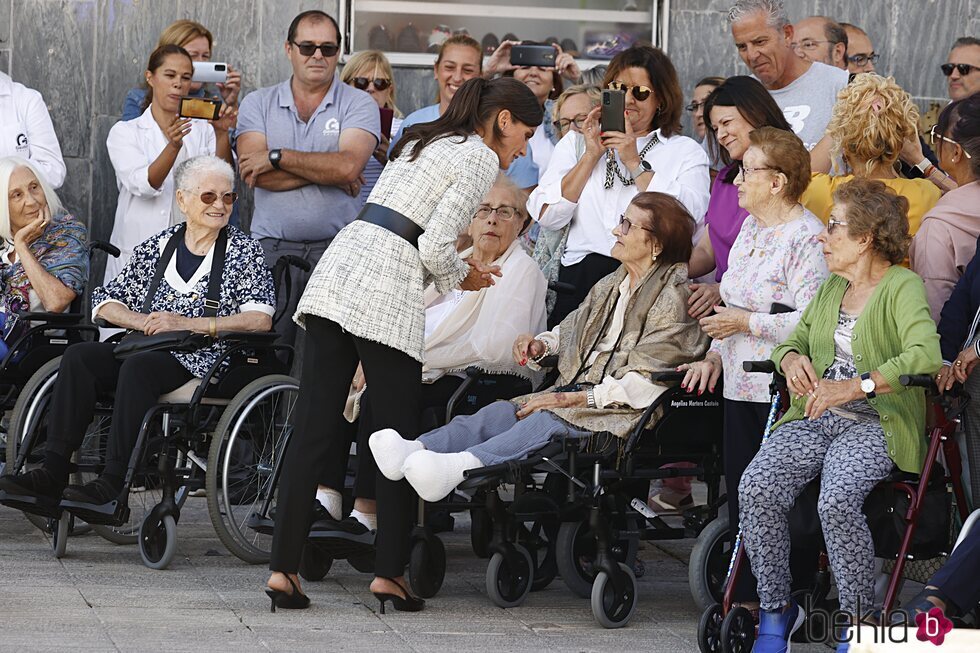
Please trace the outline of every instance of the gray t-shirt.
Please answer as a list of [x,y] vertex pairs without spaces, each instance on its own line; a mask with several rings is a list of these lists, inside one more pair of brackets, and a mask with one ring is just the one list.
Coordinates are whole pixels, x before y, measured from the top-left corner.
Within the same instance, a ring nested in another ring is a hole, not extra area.
[[[238,121],[238,133],[259,132],[265,135],[269,149],[283,148],[308,152],[338,152],[341,132],[350,129],[361,129],[376,136],[380,135],[380,113],[377,105],[369,94],[342,83],[336,74],[330,89],[308,122],[303,122],[299,117],[294,101],[289,80],[273,86],[260,89],[246,96],[241,103]],[[286,191],[273,191],[255,188],[255,208],[251,225],[252,236],[256,238],[272,238],[304,242],[329,240],[356,217],[362,205],[358,197],[352,197],[339,187],[309,184],[300,188]]]
[[783,112],[786,119],[808,150],[812,149],[823,136],[830,119],[839,91],[847,85],[849,76],[846,70],[814,62],[806,72],[786,87],[776,90],[770,90],[770,94]]

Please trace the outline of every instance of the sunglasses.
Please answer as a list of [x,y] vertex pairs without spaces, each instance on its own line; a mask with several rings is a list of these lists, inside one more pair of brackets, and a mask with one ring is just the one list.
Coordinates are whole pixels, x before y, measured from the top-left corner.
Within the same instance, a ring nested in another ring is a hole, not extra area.
[[295,41],[291,41],[292,44],[296,46],[302,56],[309,57],[313,56],[315,51],[319,49],[323,57],[331,57],[337,54],[340,48],[340,45],[335,43],[326,43],[318,45],[310,43],[296,43]]
[[648,228],[641,225],[632,223],[623,213],[620,218],[619,223],[620,231],[624,236],[628,234],[631,228],[635,227],[649,232],[654,233],[653,229]]
[[948,77],[953,73],[954,69],[958,71],[961,77],[970,75],[973,70],[980,70],[980,67],[975,66],[968,64],[960,63],[956,64],[952,63],[947,63],[940,66],[943,75]]
[[391,80],[380,78],[374,78],[373,80],[365,77],[354,77],[351,81],[354,87],[361,90],[367,90],[369,86],[373,84],[375,90],[380,92],[389,88],[392,84]]
[[608,88],[612,90],[620,90],[626,92],[631,92],[634,98],[638,101],[642,102],[649,98],[653,91],[652,89],[646,86],[637,85],[632,87],[622,82],[616,81],[608,83]]
[[[938,125],[933,125],[929,132],[930,139],[930,143],[933,147],[937,147],[937,141],[942,141],[962,147],[957,141],[944,136],[939,132]],[[972,159],[971,155],[963,149],[963,153],[967,159]]]
[[847,56],[847,61],[857,66],[863,66],[870,62],[872,64],[876,64],[880,58],[880,53],[872,53],[870,54],[856,54]]
[[[212,191],[202,192],[199,197],[205,205],[213,205],[219,196],[218,193]],[[224,205],[227,206],[231,206],[237,199],[239,195],[235,192],[226,192],[220,196]]]

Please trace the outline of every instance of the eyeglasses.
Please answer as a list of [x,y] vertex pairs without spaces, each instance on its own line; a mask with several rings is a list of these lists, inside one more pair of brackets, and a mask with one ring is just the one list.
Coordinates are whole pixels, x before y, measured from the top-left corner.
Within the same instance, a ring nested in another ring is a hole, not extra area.
[[958,71],[961,77],[970,75],[973,70],[980,70],[980,67],[962,63],[947,63],[940,66],[943,75],[949,77],[953,73],[954,69]]
[[515,207],[504,205],[497,207],[492,207],[488,205],[481,205],[477,210],[475,214],[475,219],[487,219],[491,214],[496,213],[497,217],[500,221],[508,221],[512,220],[519,215],[519,210]]
[[618,223],[622,234],[627,236],[630,230],[630,229],[634,227],[645,230],[651,233],[654,233],[653,229],[641,226],[641,225],[632,223],[624,214],[622,214]]
[[318,45],[310,43],[298,43],[291,41],[292,44],[296,46],[302,56],[309,57],[313,56],[316,50],[319,49],[324,58],[328,58],[337,54],[341,45],[334,43],[326,43]]
[[793,49],[796,50],[801,49],[808,52],[815,50],[819,45],[827,43],[836,43],[828,40],[817,41],[819,40],[808,40],[810,39],[792,44]]
[[[934,147],[936,147],[938,141],[942,141],[962,147],[957,141],[944,136],[939,132],[938,125],[933,125],[929,132],[930,140],[930,144]],[[972,158],[970,154],[963,149],[963,153],[968,159]]]
[[563,119],[557,120],[552,123],[556,130],[564,134],[572,124],[579,130],[583,129],[585,122],[587,118],[587,114],[580,114],[570,119]]
[[832,218],[828,220],[827,227],[828,234],[833,234],[838,226],[846,226],[849,224],[846,222],[837,220]]
[[380,92],[389,88],[392,84],[391,80],[380,78],[376,78],[372,79],[364,77],[354,77],[351,81],[354,87],[361,90],[367,90],[369,86],[373,84],[375,90]]
[[646,86],[638,85],[632,87],[622,82],[617,81],[613,81],[608,84],[608,88],[614,90],[620,90],[626,92],[631,92],[633,96],[636,100],[641,102],[649,98],[653,91],[654,90]]
[[876,64],[880,58],[881,54],[872,52],[871,54],[856,54],[847,56],[847,61],[857,66],[863,66],[869,63]]
[[[206,205],[213,205],[219,196],[218,193],[211,191],[205,191],[199,196],[202,202]],[[234,192],[226,192],[220,196],[224,205],[231,206],[238,199],[238,194]]]
[[739,167],[739,171],[736,176],[736,178],[740,176],[743,180],[746,179],[747,175],[752,172],[769,170],[770,171],[777,171],[779,170],[771,167],[747,167],[740,165]]
[[697,112],[700,108],[704,107],[707,101],[693,101],[684,107],[686,111],[693,113]]

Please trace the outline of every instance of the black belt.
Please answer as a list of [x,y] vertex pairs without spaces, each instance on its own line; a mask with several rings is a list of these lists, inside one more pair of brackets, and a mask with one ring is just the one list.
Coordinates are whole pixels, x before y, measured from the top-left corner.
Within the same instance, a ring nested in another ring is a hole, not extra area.
[[389,208],[368,202],[363,208],[356,219],[380,226],[401,237],[417,249],[419,237],[424,233],[424,229],[402,214]]

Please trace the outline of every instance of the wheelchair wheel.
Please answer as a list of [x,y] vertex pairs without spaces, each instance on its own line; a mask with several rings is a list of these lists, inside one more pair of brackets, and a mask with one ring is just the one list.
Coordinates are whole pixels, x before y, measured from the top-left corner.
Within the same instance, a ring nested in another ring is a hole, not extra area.
[[307,542],[303,547],[300,565],[298,571],[300,576],[305,580],[312,582],[317,582],[322,580],[329,572],[332,566],[333,559],[328,556],[318,547],[311,543]]
[[409,580],[412,590],[418,597],[426,599],[434,597],[442,586],[444,580],[446,568],[446,554],[444,544],[437,535],[425,534],[415,538],[410,552],[409,569]]
[[150,512],[144,519],[139,529],[139,549],[144,565],[152,569],[165,569],[173,559],[176,553],[177,543],[177,534],[176,523],[173,516],[168,514],[159,518]]
[[754,644],[756,625],[750,612],[744,607],[739,606],[732,608],[721,623],[720,638],[722,649],[725,653],[750,653]]
[[67,548],[67,540],[74,524],[74,517],[67,512],[63,512],[58,520],[52,520],[52,547],[55,558],[59,559],[65,556]]
[[591,600],[591,606],[594,618],[602,626],[609,629],[622,627],[628,624],[634,613],[637,605],[637,589],[635,576],[631,568],[622,563],[618,563],[624,578],[624,584],[620,591],[616,591],[613,586],[612,580],[605,571],[601,571],[597,574],[592,587]]
[[210,518],[219,538],[232,554],[250,564],[267,563],[270,557],[272,538],[248,527],[249,518],[260,511],[268,498],[270,512],[275,506],[275,488],[273,484],[273,473],[291,433],[296,399],[298,395],[298,381],[286,375],[271,375],[253,381],[239,392],[225,409],[216,427],[210,450],[206,481],[207,500]]
[[485,559],[490,557],[489,546],[493,536],[493,529],[492,520],[486,508],[482,506],[476,507],[470,509],[471,524],[471,531],[470,536],[472,548],[475,555],[479,558]]
[[697,637],[699,649],[701,653],[721,653],[721,626],[723,619],[722,609],[720,604],[714,603],[703,612],[699,621]]
[[516,607],[522,604],[530,591],[533,583],[533,564],[529,551],[519,544],[514,544],[504,553],[498,552],[493,554],[488,565],[486,575],[486,587],[488,595],[492,602],[499,607],[506,608]]
[[[596,573],[593,565],[597,552],[597,546],[595,538],[587,522],[563,522],[559,528],[555,547],[556,563],[559,575],[572,593],[582,598],[590,599],[592,595],[592,586]],[[634,539],[617,542],[613,547],[613,553],[616,560],[624,563],[631,568],[635,560],[639,542]]]
[[722,509],[719,513],[718,517],[708,524],[700,533],[690,555],[688,572],[690,592],[699,609],[704,610],[716,603],[721,604],[733,546],[732,537],[729,527],[729,519],[727,509]]

